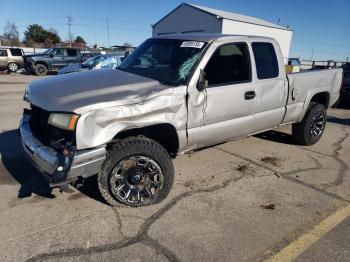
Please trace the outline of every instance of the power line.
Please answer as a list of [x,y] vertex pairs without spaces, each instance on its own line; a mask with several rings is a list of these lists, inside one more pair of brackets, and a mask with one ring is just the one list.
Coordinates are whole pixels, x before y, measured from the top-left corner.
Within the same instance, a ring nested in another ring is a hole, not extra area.
[[[314,49],[314,53],[327,54],[347,54],[350,52],[344,51],[345,52],[329,51],[315,51]],[[309,53],[313,51],[311,50],[312,51],[308,50],[291,50],[291,52],[300,53]]]
[[107,19],[107,33],[108,43],[108,47],[110,47],[110,42],[109,31],[109,27],[108,16]]
[[[140,29],[136,28],[122,27],[110,27],[109,25],[109,29],[112,30],[118,30],[133,31],[148,32],[151,30]],[[94,25],[90,24],[86,24],[74,23],[75,26],[91,27],[98,28],[105,28],[105,26]]]
[[329,44],[316,42],[312,42],[300,40],[293,40],[296,42],[305,43],[315,45],[327,46],[334,47],[350,47],[350,45],[345,45],[333,44]]
[[348,35],[344,33],[344,35],[321,35],[307,34],[299,33],[296,31],[292,34],[296,34],[296,36],[301,37],[319,38],[331,38],[329,39],[334,38],[349,38],[349,35]]
[[68,33],[69,43],[70,46],[72,46],[72,36],[71,32],[72,18],[71,16],[67,16]]

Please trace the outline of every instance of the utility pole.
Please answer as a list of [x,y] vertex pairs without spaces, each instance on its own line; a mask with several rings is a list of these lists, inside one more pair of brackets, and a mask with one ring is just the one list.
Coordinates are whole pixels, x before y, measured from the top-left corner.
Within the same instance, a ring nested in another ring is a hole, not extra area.
[[72,18],[71,16],[67,16],[68,33],[69,43],[70,48],[72,45],[72,36],[71,32]]
[[109,30],[109,25],[108,16],[107,19],[107,30],[108,44],[108,48],[110,48],[110,43]]

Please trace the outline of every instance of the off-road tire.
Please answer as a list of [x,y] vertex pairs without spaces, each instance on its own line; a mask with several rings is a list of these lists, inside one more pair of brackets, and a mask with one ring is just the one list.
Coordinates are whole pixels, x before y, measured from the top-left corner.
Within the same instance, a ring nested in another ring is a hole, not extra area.
[[10,62],[7,66],[7,68],[8,72],[13,73],[19,70],[19,66],[18,64],[14,62]]
[[[307,146],[312,145],[318,142],[318,141],[322,136],[323,135],[326,124],[327,115],[326,108],[323,104],[316,103],[312,102],[313,103],[310,103],[309,107],[303,119],[300,123],[293,124],[292,127],[292,135],[294,139],[298,144]],[[316,115],[321,113],[324,117],[324,122],[322,127],[321,132],[317,137],[313,137],[311,134],[312,123],[313,119]]]
[[[165,199],[172,187],[174,179],[174,168],[169,154],[159,143],[155,141],[142,136],[135,137],[130,137],[123,139],[121,139],[114,143],[111,148],[107,153],[107,157],[102,166],[97,178],[99,190],[101,194],[108,204],[115,206],[130,206],[132,207],[145,206],[158,203]],[[137,156],[139,155],[145,156],[154,159],[162,170],[163,176],[163,180],[162,187],[158,193],[154,197],[146,203],[143,202],[139,203],[122,202],[113,195],[109,184],[111,173],[115,166],[124,159],[129,156]]]
[[48,70],[47,66],[46,66],[43,64],[37,64],[36,66],[35,64],[34,71],[37,76],[44,76],[48,74]]

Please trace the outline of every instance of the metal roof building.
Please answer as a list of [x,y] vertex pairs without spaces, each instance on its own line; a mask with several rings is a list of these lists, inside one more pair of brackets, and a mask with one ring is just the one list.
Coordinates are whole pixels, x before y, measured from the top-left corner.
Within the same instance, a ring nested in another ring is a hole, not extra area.
[[177,33],[215,33],[228,34],[247,35],[271,37],[277,40],[281,48],[284,58],[288,58],[292,36],[292,30],[288,28],[257,18],[230,12],[184,3],[182,3],[172,11],[156,23],[153,26],[153,36]]

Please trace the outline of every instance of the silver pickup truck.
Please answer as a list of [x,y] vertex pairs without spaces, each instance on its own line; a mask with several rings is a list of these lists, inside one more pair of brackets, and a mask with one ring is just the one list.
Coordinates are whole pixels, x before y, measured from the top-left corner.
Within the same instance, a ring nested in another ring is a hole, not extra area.
[[51,187],[74,182],[78,179],[98,174],[98,187],[105,200],[112,205],[122,204],[132,206],[140,206],[158,203],[167,196],[173,184],[174,170],[171,159],[182,153],[265,131],[283,125],[292,124],[293,138],[302,145],[311,145],[317,142],[323,134],[326,123],[326,109],[338,100],[342,76],[342,69],[312,71],[286,75],[283,59],[277,42],[273,39],[261,37],[203,34],[160,35],[147,40],[125,59],[118,69],[105,69],[51,77],[31,82],[25,92],[24,99],[30,103],[30,109],[25,109],[20,126],[20,132],[25,153],[49,181]]

